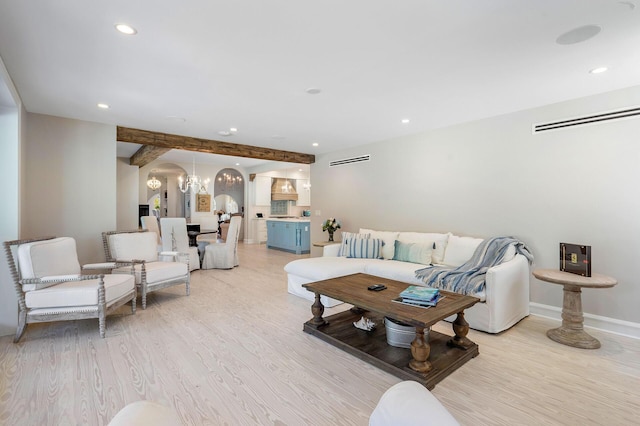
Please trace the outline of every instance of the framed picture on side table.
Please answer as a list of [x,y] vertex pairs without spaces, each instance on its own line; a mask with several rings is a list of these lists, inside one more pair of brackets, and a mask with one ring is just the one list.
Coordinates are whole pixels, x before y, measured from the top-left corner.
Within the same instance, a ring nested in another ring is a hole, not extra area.
[[571,273],[587,277],[591,277],[591,246],[576,244],[564,243],[560,243],[560,271]]

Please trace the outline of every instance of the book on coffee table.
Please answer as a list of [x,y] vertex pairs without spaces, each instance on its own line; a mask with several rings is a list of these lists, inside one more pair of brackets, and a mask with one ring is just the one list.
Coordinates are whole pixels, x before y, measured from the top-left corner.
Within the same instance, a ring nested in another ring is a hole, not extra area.
[[393,302],[400,303],[407,305],[420,307],[424,308],[428,308],[436,305],[438,301],[444,298],[444,296],[438,296],[435,300],[431,301],[422,301],[418,300],[399,297],[392,299]]
[[404,299],[408,299],[418,301],[428,302],[437,301],[440,295],[439,289],[427,287],[415,286],[410,286],[400,293],[400,297]]

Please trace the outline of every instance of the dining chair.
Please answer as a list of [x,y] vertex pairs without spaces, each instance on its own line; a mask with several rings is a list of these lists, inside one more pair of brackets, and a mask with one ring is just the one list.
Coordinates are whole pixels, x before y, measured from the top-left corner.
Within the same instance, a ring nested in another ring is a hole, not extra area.
[[100,337],[105,338],[106,316],[112,313],[127,302],[131,302],[132,314],[136,309],[136,290],[134,278],[130,275],[110,274],[84,274],[85,266],[80,266],[78,259],[75,239],[68,237],[44,237],[9,241],[4,242],[5,252],[18,300],[18,324],[14,342],[18,342],[24,333],[28,324],[33,323],[98,318]]
[[176,251],[186,253],[188,253],[190,270],[200,269],[200,261],[197,247],[193,247],[189,245],[189,238],[187,232],[186,218],[161,218],[160,223],[162,246],[162,251]]
[[205,269],[230,269],[239,265],[239,260],[237,250],[238,241],[242,219],[242,216],[235,216],[231,218],[226,242],[214,243],[210,244],[205,247],[205,251],[202,268]]
[[[156,237],[151,231],[135,231],[117,231],[103,232],[102,236],[106,259],[109,264],[115,263],[112,270],[113,274],[131,274],[135,276],[135,284],[141,296],[143,309],[146,309],[147,293],[163,289],[174,285],[185,284],[187,297],[190,293],[190,282],[189,257],[187,253],[173,252],[157,252]],[[134,265],[130,267],[120,267],[118,262],[130,262]],[[160,260],[159,255],[172,258],[173,261]]]
[[141,222],[143,230],[147,230],[151,232],[155,232],[157,236],[157,243],[160,251],[162,251],[162,242],[160,228],[158,224],[158,218],[155,216],[141,216]]

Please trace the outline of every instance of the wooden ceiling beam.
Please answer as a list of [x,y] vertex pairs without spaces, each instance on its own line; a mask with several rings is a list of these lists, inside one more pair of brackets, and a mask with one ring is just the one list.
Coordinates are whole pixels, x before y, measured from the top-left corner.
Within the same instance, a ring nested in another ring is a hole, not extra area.
[[275,161],[288,162],[306,164],[311,164],[315,162],[315,155],[246,145],[230,143],[221,141],[204,139],[122,127],[117,126],[117,141],[124,142],[134,143],[161,148],[169,149],[177,149],[224,155]]
[[170,150],[170,148],[165,148],[149,145],[144,145],[138,149],[138,150],[130,159],[130,165],[142,167],[150,163],[164,154]]

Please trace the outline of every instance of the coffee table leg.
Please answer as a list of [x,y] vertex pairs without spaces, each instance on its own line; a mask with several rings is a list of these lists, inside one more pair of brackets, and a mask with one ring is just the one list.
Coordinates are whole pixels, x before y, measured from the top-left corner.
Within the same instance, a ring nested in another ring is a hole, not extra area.
[[586,349],[596,349],[601,346],[599,341],[584,331],[583,326],[583,312],[581,300],[581,287],[570,285],[564,285],[563,298],[562,325],[561,327],[553,329],[547,331],[547,336],[551,339],[559,343],[574,347]]
[[413,357],[408,366],[413,370],[422,373],[427,373],[432,369],[432,365],[428,360],[430,352],[430,346],[428,342],[425,338],[423,327],[416,327],[416,336],[414,340],[411,344],[411,352]]
[[312,306],[311,309],[313,316],[312,320],[310,321],[313,326],[318,327],[326,324],[326,321],[322,317],[324,310],[324,305],[320,302],[320,293],[315,293],[315,301]]
[[474,344],[466,337],[468,333],[469,329],[469,325],[464,317],[464,312],[459,312],[455,320],[452,325],[455,336],[447,342],[449,346],[451,346],[463,349],[467,349]]

